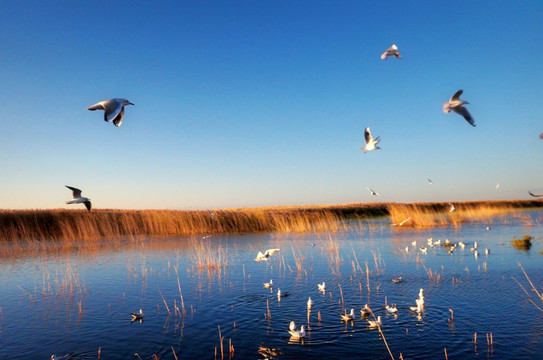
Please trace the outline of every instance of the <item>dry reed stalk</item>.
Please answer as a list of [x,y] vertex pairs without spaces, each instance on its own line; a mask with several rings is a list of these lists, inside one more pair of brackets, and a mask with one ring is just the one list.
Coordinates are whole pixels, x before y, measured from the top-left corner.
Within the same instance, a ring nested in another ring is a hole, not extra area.
[[475,332],[474,335],[474,337],[472,341],[476,344],[477,342],[477,332]]
[[229,338],[229,353],[231,357],[234,355],[234,346],[232,344],[231,338]]
[[269,299],[265,300],[267,301],[267,319],[271,319],[271,314],[269,306]]
[[171,347],[175,360],[178,360],[178,358],[174,349],[172,345]]
[[[386,340],[386,338],[384,334],[380,325],[378,323],[377,325],[378,329],[383,339],[385,345],[387,349],[392,360],[396,360],[395,359]],[[369,308],[370,312],[373,317],[376,322],[377,320],[377,319],[373,312],[371,308]]]
[[451,319],[449,319],[449,324],[453,323],[454,321],[454,314],[453,310],[449,308],[449,310],[451,314]]
[[159,288],[159,292],[164,303],[168,313],[168,316],[171,316],[171,313],[166,301],[165,300],[162,293],[161,292]]
[[101,357],[101,347],[99,347],[98,352],[98,359],[102,358]]
[[345,305],[343,295],[342,288],[340,284],[338,284],[339,290],[340,290],[341,302],[343,308],[345,311]]
[[221,355],[221,359],[225,358],[224,357],[223,340],[224,338],[221,333],[220,326],[219,324],[218,326],[219,337],[220,343]]
[[444,348],[445,358],[447,360],[448,360],[448,357],[446,347]]
[[543,300],[543,296],[541,294],[537,289],[525,271],[520,263],[519,262],[519,267],[520,267],[523,273],[530,284],[534,292],[536,292],[536,293],[541,300]]
[[370,284],[369,275],[369,270],[367,261],[365,261],[366,271],[367,282],[368,296],[371,294]]
[[186,316],[186,312],[184,302],[182,293],[180,285],[180,283],[177,266],[174,266],[175,274],[176,272],[177,278],[178,288],[180,296],[182,308],[183,316]]

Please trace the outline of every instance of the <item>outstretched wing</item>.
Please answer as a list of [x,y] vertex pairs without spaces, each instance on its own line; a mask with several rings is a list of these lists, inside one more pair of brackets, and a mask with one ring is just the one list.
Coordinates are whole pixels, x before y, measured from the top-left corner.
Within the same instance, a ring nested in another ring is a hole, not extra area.
[[93,111],[98,110],[106,110],[105,106],[104,106],[103,102],[100,102],[85,109]]
[[[106,110],[104,116],[104,120],[110,122],[115,120],[118,116],[124,109],[123,105],[121,102],[114,100],[110,100],[105,106]],[[122,122],[122,115],[120,121]]]
[[92,208],[91,202],[88,200],[84,202],[85,206],[90,213],[91,210],[91,206]]
[[121,126],[124,115],[124,106],[122,106],[121,109],[120,113],[116,116],[113,120],[114,125],[117,127]]
[[364,137],[365,135],[365,140],[366,144],[368,144],[372,142],[373,140],[369,127],[368,126],[365,130]]
[[450,100],[452,101],[455,100],[459,100],[459,98],[463,92],[462,88],[461,90],[459,90],[452,96]]
[[66,185],[67,188],[71,190],[72,190],[74,200],[75,199],[80,198],[82,193],[83,192],[79,189],[72,187]]
[[463,116],[465,120],[473,126],[476,127],[475,122],[468,110],[464,107],[463,106],[459,106],[454,108],[453,107],[453,111]]
[[535,194],[530,191],[529,190],[529,194],[534,197],[543,197],[543,195]]

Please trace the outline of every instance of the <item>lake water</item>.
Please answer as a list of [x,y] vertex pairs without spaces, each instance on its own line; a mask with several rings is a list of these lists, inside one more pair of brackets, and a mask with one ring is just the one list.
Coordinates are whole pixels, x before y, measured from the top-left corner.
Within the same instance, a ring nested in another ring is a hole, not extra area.
[[[0,359],[48,359],[53,355],[72,353],[76,359],[97,359],[99,350],[101,359],[175,359],[207,359],[221,358],[219,327],[223,338],[224,358],[243,359],[392,359],[446,359],[445,348],[449,359],[531,359],[543,357],[543,313],[530,300],[543,309],[543,302],[532,289],[519,264],[524,268],[537,289],[543,289],[543,260],[541,238],[541,212],[524,212],[519,215],[490,220],[486,223],[467,224],[460,228],[434,228],[421,231],[390,228],[386,219],[364,224],[353,223],[351,231],[338,233],[214,235],[205,239],[194,237],[117,241],[114,245],[64,249],[48,248],[38,253],[20,249],[14,254],[2,257],[0,265]],[[418,250],[430,237],[435,241],[464,242],[467,246],[450,254],[443,246],[429,247],[426,255]],[[376,315],[382,317],[382,334],[361,317],[360,310],[367,303]],[[514,248],[508,240],[530,233],[535,239],[529,252]],[[303,342],[292,340],[287,330],[291,320],[309,329]],[[221,255],[219,269],[199,268],[198,253],[202,258]],[[420,288],[424,288],[425,304],[422,315],[411,311]],[[280,252],[260,263],[254,261],[257,252],[279,247]],[[344,323],[338,315],[355,308],[356,320]],[[142,308],[144,321],[131,322],[130,314]],[[398,305],[398,315],[389,315],[384,308],[386,303]],[[469,249],[478,242],[480,254],[477,259]],[[315,302],[309,314],[306,303],[310,296]],[[274,284],[273,291],[262,286],[271,278]],[[326,292],[320,292],[316,284],[325,281]],[[277,288],[290,296],[277,299]],[[233,355],[228,354],[230,340],[235,350]],[[401,276],[403,283],[393,283],[392,279]],[[204,245],[195,251],[195,243]]]

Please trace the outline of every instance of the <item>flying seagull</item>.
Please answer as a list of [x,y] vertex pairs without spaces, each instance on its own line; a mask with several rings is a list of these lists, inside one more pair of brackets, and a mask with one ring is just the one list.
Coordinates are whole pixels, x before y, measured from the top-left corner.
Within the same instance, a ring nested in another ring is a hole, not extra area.
[[432,185],[434,182],[432,180],[428,178],[427,180],[430,185]]
[[117,127],[121,126],[124,115],[124,106],[129,105],[135,105],[126,99],[122,98],[115,98],[113,99],[105,100],[86,108],[88,110],[94,111],[95,110],[105,110],[104,119],[105,121],[109,122],[113,121],[114,125]]
[[91,211],[91,207],[92,207],[90,199],[81,196],[82,191],[79,189],[65,185],[68,189],[72,190],[74,200],[68,201],[66,201],[66,204],[73,204],[84,203],[84,204],[88,211]]
[[449,212],[452,212],[456,210],[456,209],[452,203],[448,203],[449,208]]
[[381,59],[386,60],[389,56],[393,56],[396,58],[401,58],[401,56],[398,50],[398,47],[394,44],[386,50],[381,56]]
[[377,192],[376,192],[370,188],[368,186],[367,190],[372,194],[370,195],[377,196],[381,196],[381,194]]
[[543,197],[543,194],[535,194],[530,191],[529,190],[529,194],[534,197]]
[[443,107],[443,111],[448,114],[452,110],[458,114],[463,116],[466,121],[475,127],[475,122],[471,115],[466,108],[461,105],[470,104],[466,101],[460,100],[459,98],[462,94],[464,90],[458,90],[450,99],[449,101],[444,103]]
[[380,136],[378,137],[374,140],[371,134],[370,129],[369,127],[366,127],[364,134],[365,138],[365,142],[366,146],[360,150],[364,150],[364,154],[368,151],[379,149],[382,149],[376,145],[380,142]]

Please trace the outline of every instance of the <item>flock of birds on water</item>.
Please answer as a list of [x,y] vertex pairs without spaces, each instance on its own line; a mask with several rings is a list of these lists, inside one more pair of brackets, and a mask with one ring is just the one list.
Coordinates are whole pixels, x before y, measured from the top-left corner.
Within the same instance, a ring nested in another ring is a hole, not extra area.
[[[85,109],[92,111],[99,110],[104,110],[104,121],[113,123],[115,127],[120,127],[124,117],[124,106],[135,104],[124,98],[115,98],[99,102]],[[469,102],[459,99],[464,90],[458,90],[450,99],[443,104],[443,112],[447,114],[452,111],[462,116],[471,126],[476,127],[474,119],[464,105],[469,104]],[[84,204],[87,210],[91,211],[92,206],[89,198],[82,196],[82,190],[66,185],[66,187],[72,191],[73,199],[65,203],[70,204]],[[366,127],[364,132],[365,146],[360,149],[365,152],[382,149],[377,145],[381,139],[380,136],[373,138],[369,127]],[[362,318],[366,319],[369,328],[379,328],[382,324],[382,320],[380,315],[372,321],[369,315],[374,313],[367,304],[360,311]],[[304,325],[298,329],[293,319],[289,325],[288,332],[293,340],[300,340],[306,337],[306,329]],[[413,313],[421,314],[424,309],[424,293],[422,287],[415,301],[415,306],[408,306]],[[402,58],[397,46],[394,44],[381,55],[381,59],[385,60],[389,57]],[[259,251],[254,261],[266,261],[273,255],[280,251],[280,249],[268,249],[263,253]],[[440,240],[434,242],[431,238],[427,240],[427,245],[419,247],[420,253],[427,254],[428,247],[441,245]],[[340,321],[355,321],[355,309],[351,309],[350,313],[339,314]],[[461,242],[451,245],[447,239],[445,245],[451,255],[457,247],[464,249],[466,245]],[[131,313],[132,322],[138,321],[143,323],[143,309],[138,312]],[[396,304],[385,305],[386,313],[396,314],[398,309]],[[50,360],[67,360],[72,358],[70,354],[63,356],[52,355]],[[277,294],[278,300],[290,294],[282,291],[278,287]],[[324,282],[317,285],[318,291],[326,292],[326,286]],[[309,296],[306,309],[310,310],[314,304],[313,300]],[[477,241],[471,249],[477,259],[478,255]],[[368,187],[367,189],[372,196],[381,196],[381,194]],[[399,223],[393,223],[392,226],[402,226],[411,219],[410,217]],[[262,284],[266,288],[273,288],[273,280]],[[536,197],[543,197],[543,194],[535,194],[529,190],[529,195]],[[400,283],[404,280],[400,277],[391,281],[395,283]],[[450,212],[455,211],[454,205],[449,202]],[[486,256],[490,253],[490,249],[485,249]],[[427,179],[429,184],[433,184],[432,179]],[[209,211],[211,217],[215,220],[214,215]],[[409,253],[409,246],[404,250]],[[416,247],[416,241],[411,244]],[[539,137],[543,139],[543,132]],[[497,184],[496,189],[501,185]]]
[[[361,318],[365,319],[369,328],[379,328],[382,324],[382,320],[381,315],[375,316],[371,308],[366,303],[360,310]],[[298,329],[294,320],[291,320],[287,331],[291,336],[290,340],[298,341],[304,339],[307,334],[304,324]],[[415,300],[415,306],[409,306],[410,311],[418,315],[422,314],[424,310],[424,290],[420,288],[418,296]],[[281,249],[268,249],[263,253],[259,251],[255,260],[257,262],[269,260],[270,256],[279,252]],[[350,312],[337,315],[340,321],[345,322],[355,321],[357,316],[354,308],[351,308]],[[398,309],[396,304],[386,304],[385,311],[389,314],[397,315]],[[277,296],[279,301],[284,297],[290,296],[290,293],[282,292],[278,287]],[[326,293],[326,282],[316,284],[318,291]],[[273,279],[269,279],[271,281],[262,283],[264,288],[274,289]],[[314,301],[308,296],[307,305],[307,310],[310,312],[314,305]],[[392,283],[399,283],[403,282],[402,277],[392,279]],[[428,239],[428,243],[435,246],[441,242],[431,242],[431,239]],[[411,245],[416,246],[416,241]],[[370,315],[373,315],[373,321]],[[476,249],[477,243],[474,244]]]

